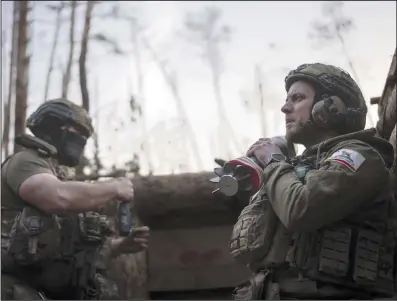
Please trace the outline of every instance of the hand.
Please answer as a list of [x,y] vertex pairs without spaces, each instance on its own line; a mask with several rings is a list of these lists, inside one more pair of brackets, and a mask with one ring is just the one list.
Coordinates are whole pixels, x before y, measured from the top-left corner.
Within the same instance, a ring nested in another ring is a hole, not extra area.
[[117,256],[123,254],[137,253],[147,249],[148,247],[149,228],[145,226],[141,227],[133,228],[129,236],[124,237],[112,238],[111,243],[112,255]]
[[129,178],[126,177],[116,178],[115,180],[117,192],[117,196],[119,200],[126,201],[131,201],[134,197],[134,193],[133,184]]
[[261,138],[250,147],[246,154],[248,157],[253,156],[265,167],[268,165],[271,160],[271,155],[275,153],[283,154],[280,148],[268,138]]

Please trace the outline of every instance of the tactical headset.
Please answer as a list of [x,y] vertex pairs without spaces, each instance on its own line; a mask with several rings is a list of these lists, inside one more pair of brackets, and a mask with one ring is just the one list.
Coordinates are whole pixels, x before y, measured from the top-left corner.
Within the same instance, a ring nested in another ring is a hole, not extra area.
[[337,127],[344,123],[348,116],[347,108],[343,101],[337,96],[329,96],[324,93],[319,101],[315,102],[312,108],[311,117],[314,124],[320,127],[329,129]]
[[314,103],[311,114],[311,118],[314,124],[320,128],[337,130],[342,133],[345,133],[349,131],[349,129],[355,129],[360,130],[364,129],[365,123],[361,128],[359,120],[366,117],[366,111],[358,108],[348,108],[341,98],[337,96],[329,96],[326,94],[322,95],[320,100]]

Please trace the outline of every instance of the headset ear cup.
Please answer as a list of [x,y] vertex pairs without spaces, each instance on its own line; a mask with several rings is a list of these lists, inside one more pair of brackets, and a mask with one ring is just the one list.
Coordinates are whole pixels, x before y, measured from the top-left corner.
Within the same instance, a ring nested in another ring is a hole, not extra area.
[[[333,103],[329,106],[329,111],[332,116],[336,116],[340,117],[341,116],[345,116],[347,113],[347,108],[343,101],[337,96],[332,96],[328,99]],[[340,121],[340,119],[337,120]]]
[[347,115],[347,107],[339,97],[335,96],[330,96],[324,95],[321,100],[316,103],[315,104],[312,109],[312,118],[314,123],[318,126],[324,128],[337,128],[341,126]]
[[317,102],[316,102],[313,107],[312,110],[312,117],[314,124],[320,127],[326,127],[329,122],[329,115],[328,111],[325,107],[326,105],[324,101],[325,100],[321,100]]

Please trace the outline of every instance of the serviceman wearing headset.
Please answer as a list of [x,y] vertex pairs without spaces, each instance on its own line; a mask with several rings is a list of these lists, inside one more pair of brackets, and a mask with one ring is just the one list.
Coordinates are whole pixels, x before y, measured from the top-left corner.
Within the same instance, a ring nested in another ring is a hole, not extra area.
[[261,139],[248,149],[247,156],[255,156],[263,168],[263,185],[271,207],[291,238],[290,247],[272,251],[285,257],[281,264],[262,264],[254,273],[262,275],[237,288],[234,293],[234,299],[358,299],[389,298],[394,295],[396,283],[396,201],[391,197],[389,171],[393,162],[393,149],[390,143],[375,136],[375,129],[364,130],[367,111],[365,101],[357,84],[346,72],[332,65],[315,63],[302,65],[289,73],[285,80],[287,95],[286,101],[281,110],[285,114],[286,138],[291,142],[304,145],[306,149],[301,156],[289,161],[271,139]]

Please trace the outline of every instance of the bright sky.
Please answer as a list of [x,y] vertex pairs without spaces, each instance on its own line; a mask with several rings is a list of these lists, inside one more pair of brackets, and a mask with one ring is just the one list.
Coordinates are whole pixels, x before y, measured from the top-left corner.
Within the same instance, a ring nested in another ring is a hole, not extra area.
[[[170,67],[176,72],[182,100],[194,130],[205,169],[210,170],[214,167],[213,158],[218,156],[214,147],[217,113],[209,68],[201,57],[199,48],[182,40],[176,35],[183,29],[183,14],[187,11],[197,11],[209,5],[215,5],[223,11],[222,23],[231,26],[233,31],[231,41],[222,47],[225,70],[222,79],[222,92],[228,117],[241,147],[240,152],[234,150],[233,156],[240,156],[261,134],[258,106],[248,111],[243,103],[243,99],[256,100],[254,69],[255,64],[259,64],[263,73],[263,85],[267,124],[265,133],[269,136],[284,134],[284,119],[280,108],[285,99],[284,78],[288,71],[303,63],[320,62],[335,64],[351,73],[341,47],[337,41],[319,47],[307,37],[313,19],[324,19],[321,8],[322,2],[262,2],[238,1],[234,2],[200,1],[153,1],[131,2],[120,2],[123,12],[137,14],[146,26],[145,34],[161,57],[168,60]],[[92,113],[98,112],[101,157],[107,166],[116,163],[119,167],[139,151],[142,140],[140,128],[129,121],[129,94],[136,91],[137,83],[131,43],[131,29],[125,22],[94,18],[91,33],[103,32],[117,40],[121,48],[128,51],[128,55],[118,57],[109,53],[109,48],[91,40],[89,47],[88,76],[92,101]],[[369,97],[380,96],[396,45],[396,1],[391,1],[345,2],[343,10],[345,15],[354,19],[355,28],[345,36],[347,47],[357,71],[361,88],[369,106]],[[151,134],[148,138],[155,153],[155,173],[178,172],[178,165],[192,161],[188,171],[198,171],[191,152],[182,142],[186,135],[176,127],[178,123],[175,101],[158,68],[144,49],[142,66],[144,73],[147,119],[147,126]],[[29,114],[43,101],[45,80],[54,28],[51,22],[55,16],[44,7],[44,2],[36,2],[33,17],[37,21],[33,23],[33,39],[29,89]],[[50,98],[59,97],[61,89],[61,74],[58,66],[65,63],[67,58],[68,22],[64,22],[62,30],[49,94]],[[78,83],[78,68],[75,64],[69,98],[77,103],[81,103],[81,95]],[[10,2],[3,2],[2,23],[9,40],[12,11]],[[77,39],[81,37],[85,5],[78,9]],[[104,3],[94,9],[96,14],[106,11],[112,4]],[[377,120],[376,107],[371,107],[372,120]],[[142,172],[146,173],[146,165],[144,160]],[[80,48],[77,44],[76,62]],[[92,152],[92,143],[87,149]],[[9,42],[5,50],[9,51]],[[65,19],[70,14],[65,12]]]

